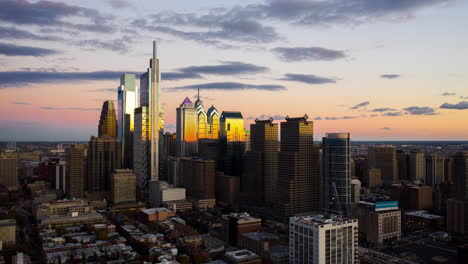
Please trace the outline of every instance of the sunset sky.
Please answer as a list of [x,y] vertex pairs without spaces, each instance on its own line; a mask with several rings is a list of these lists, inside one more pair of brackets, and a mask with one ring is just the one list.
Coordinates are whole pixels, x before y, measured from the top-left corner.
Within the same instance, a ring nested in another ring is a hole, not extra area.
[[153,39],[159,41],[159,55],[162,74],[162,97],[167,131],[174,131],[176,108],[187,96],[193,99],[199,86],[205,107],[215,106],[220,111],[242,111],[247,129],[254,119],[272,117],[281,122],[285,115],[300,116],[307,114],[314,123],[314,132],[319,140],[326,132],[350,132],[353,140],[468,140],[468,0],[237,0],[83,0],[49,1],[0,0],[0,141],[48,140],[88,140],[91,135],[96,135],[100,110],[104,100],[116,100],[119,77],[122,73],[144,73],[149,64]]

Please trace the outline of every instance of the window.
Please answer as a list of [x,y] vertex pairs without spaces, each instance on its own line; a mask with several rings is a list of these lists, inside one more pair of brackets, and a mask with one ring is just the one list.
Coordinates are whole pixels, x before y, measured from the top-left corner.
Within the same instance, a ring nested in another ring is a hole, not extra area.
[[227,131],[230,131],[230,123],[228,123],[227,126]]

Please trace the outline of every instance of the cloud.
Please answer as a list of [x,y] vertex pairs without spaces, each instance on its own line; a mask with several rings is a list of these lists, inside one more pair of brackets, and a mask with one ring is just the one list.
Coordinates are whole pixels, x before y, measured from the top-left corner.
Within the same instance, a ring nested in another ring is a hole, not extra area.
[[379,76],[382,78],[391,79],[396,79],[401,77],[401,75],[395,74],[384,74]]
[[463,99],[468,99],[468,96],[461,96],[458,98]]
[[411,106],[413,107],[409,107],[402,109],[408,112],[409,114],[414,115],[436,115],[439,113],[436,113],[434,109],[430,107],[425,107]]
[[368,117],[377,117],[379,115],[375,114],[372,114]]
[[349,108],[351,109],[358,109],[366,106],[370,104],[370,102],[366,101],[367,102],[363,102],[356,105],[352,107]]
[[175,129],[176,128],[176,124],[168,124],[164,126],[164,128],[169,129]]
[[393,129],[389,127],[384,127],[380,129],[385,130],[387,130],[388,131]]
[[124,0],[107,0],[107,3],[112,7],[117,9],[121,9],[131,7],[133,6],[128,2]]
[[271,50],[280,60],[287,62],[310,61],[330,61],[340,59],[346,57],[346,52],[339,50],[334,50],[325,48],[317,47],[278,47]]
[[0,26],[0,38],[3,39],[26,39],[35,40],[52,41],[56,41],[63,40],[63,38],[58,37],[54,36],[40,35],[34,34],[30,32],[16,28],[10,27],[4,27]]
[[316,117],[312,120],[322,120],[322,119],[319,115],[318,117]]
[[376,108],[371,111],[374,112],[384,112],[393,111],[397,111],[396,109],[390,108],[386,107],[388,108]]
[[99,111],[102,109],[98,108],[87,108],[69,107],[65,108],[57,107],[39,107],[40,109],[47,110],[71,110],[88,111]]
[[30,103],[26,102],[21,102],[15,101],[17,102],[12,102],[12,104],[21,105],[30,105]]
[[381,116],[388,116],[392,117],[396,116],[400,116],[404,113],[400,112],[388,112],[386,113],[385,113]]
[[[86,31],[105,33],[112,32],[113,28],[108,23],[109,19],[101,15],[98,11],[73,5],[69,5],[64,3],[55,2],[44,0],[35,2],[31,2],[24,0],[8,0],[4,1],[0,1],[0,21],[2,21],[18,25],[34,25],[46,27],[53,27],[56,29],[65,28]],[[79,18],[81,22],[85,22],[85,24],[79,23],[71,23],[69,18]]]
[[342,117],[325,117],[325,120],[339,120],[354,119],[361,118],[358,116],[344,116]]
[[119,80],[121,75],[124,73],[134,73],[136,72],[116,71],[106,71],[84,72],[61,72],[39,71],[8,71],[6,72],[0,72],[0,87],[10,87],[27,86],[32,84],[43,83],[55,83],[77,81],[91,81],[114,80]]
[[169,81],[173,80],[192,79],[201,79],[204,77],[199,74],[195,73],[173,72],[164,72],[166,73],[161,73],[161,76],[162,80],[169,80]]
[[215,82],[211,83],[208,83],[192,85],[167,88],[166,91],[188,90],[192,90],[200,88],[206,90],[258,90],[275,91],[279,91],[286,90],[286,87],[279,85],[267,84],[263,85],[259,85],[247,84],[235,82]]
[[246,119],[255,120],[255,119],[262,120],[266,120],[272,118],[274,120],[284,120],[286,116],[277,114],[275,115],[266,114],[262,114],[262,115],[255,117],[250,116]]
[[441,94],[441,96],[455,96],[456,94],[457,93],[444,92],[446,93]]
[[269,68],[252,64],[234,61],[223,61],[221,65],[192,66],[180,68],[177,70],[183,73],[190,74],[199,74],[220,75],[231,75],[250,74],[261,73],[265,72],[269,70]]
[[285,74],[284,78],[277,79],[279,80],[290,81],[300,82],[308,84],[321,84],[332,83],[336,83],[336,79],[332,78],[322,77],[314,75],[296,74]]
[[117,52],[124,54],[130,51],[130,47],[129,43],[133,42],[131,41],[133,40],[122,38],[119,39],[109,40],[103,41],[96,39],[88,39],[76,41],[71,40],[70,44],[82,47],[85,46],[91,47],[92,52],[93,51],[105,49]]
[[460,110],[464,110],[468,109],[468,101],[463,101],[456,104],[453,104],[445,103],[440,106],[441,109],[451,109]]
[[117,88],[104,88],[95,90],[93,91],[97,92],[117,92]]
[[60,53],[60,52],[55,50],[49,49],[41,48],[26,46],[22,46],[4,43],[0,43],[0,55],[13,56],[30,56],[39,57],[53,55]]

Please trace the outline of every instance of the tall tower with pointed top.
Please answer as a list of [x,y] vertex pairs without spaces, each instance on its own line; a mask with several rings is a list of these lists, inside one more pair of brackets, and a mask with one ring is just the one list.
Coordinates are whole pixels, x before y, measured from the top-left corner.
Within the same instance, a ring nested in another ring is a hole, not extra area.
[[151,86],[149,91],[149,95],[150,99],[149,106],[151,114],[151,120],[150,124],[151,128],[151,166],[151,176],[150,178],[152,182],[158,181],[159,177],[159,136],[162,129],[160,126],[160,117],[161,113],[160,108],[160,77],[159,60],[157,56],[157,42],[153,40],[153,57],[151,61]]
[[177,155],[181,157],[189,156],[196,152],[197,134],[198,130],[197,123],[197,109],[192,102],[187,96],[184,101],[180,104],[179,108],[176,109],[177,113],[176,133],[177,135],[176,141],[177,147]]
[[104,136],[113,137],[117,137],[117,121],[115,109],[113,102],[114,101],[105,101],[103,104],[98,129],[98,136],[100,137]]

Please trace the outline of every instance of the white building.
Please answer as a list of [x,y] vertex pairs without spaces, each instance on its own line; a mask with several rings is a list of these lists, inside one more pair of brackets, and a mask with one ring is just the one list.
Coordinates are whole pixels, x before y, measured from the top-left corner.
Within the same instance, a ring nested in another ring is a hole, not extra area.
[[176,188],[164,181],[157,181],[156,184],[157,188],[156,188],[159,195],[157,195],[157,202],[156,206],[161,206],[161,204],[165,202],[176,201],[185,200],[186,198],[186,189],[184,188]]
[[359,263],[357,251],[358,249],[358,223],[357,219],[330,219],[320,215],[290,217],[289,230],[289,264],[317,264],[321,263],[342,264],[350,264]]

